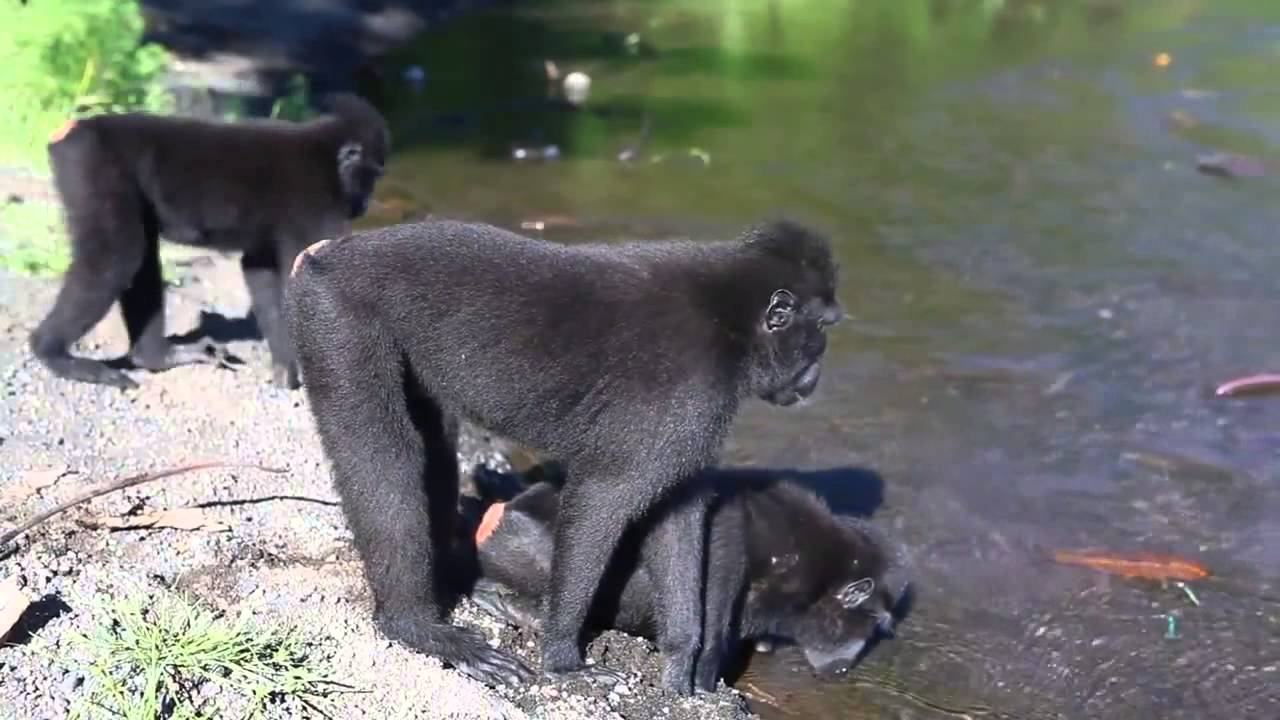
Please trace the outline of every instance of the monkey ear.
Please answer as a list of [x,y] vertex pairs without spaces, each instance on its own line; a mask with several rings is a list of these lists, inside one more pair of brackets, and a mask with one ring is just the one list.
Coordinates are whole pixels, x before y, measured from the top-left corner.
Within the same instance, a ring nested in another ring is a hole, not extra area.
[[785,289],[778,289],[772,294],[769,305],[765,314],[765,328],[770,332],[776,332],[788,326],[793,318],[797,304],[795,296],[789,291]]
[[873,579],[868,577],[849,583],[838,591],[835,596],[842,606],[847,609],[854,609],[870,598],[875,588],[875,583]]

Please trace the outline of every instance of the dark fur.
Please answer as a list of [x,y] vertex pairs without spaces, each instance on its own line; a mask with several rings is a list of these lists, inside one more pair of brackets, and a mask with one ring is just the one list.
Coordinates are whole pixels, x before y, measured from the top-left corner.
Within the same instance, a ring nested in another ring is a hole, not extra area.
[[[826,343],[825,328],[843,316],[835,300],[836,270],[826,240],[788,222],[762,226],[731,242],[673,242],[567,246],[536,240],[485,225],[431,222],[379,229],[334,241],[304,256],[288,290],[288,314],[311,407],[374,596],[376,619],[387,635],[486,681],[519,680],[528,670],[467,632],[442,623],[440,597],[457,501],[457,468],[450,419],[457,416],[565,462],[568,470],[554,552],[542,651],[543,671],[556,674],[582,669],[581,633],[595,589],[622,533],[683,480],[714,461],[741,400],[755,396],[786,406],[814,391]],[[667,657],[667,685],[691,693],[694,661],[701,647],[702,519],[696,503],[686,503],[656,530],[654,567],[660,567],[668,612],[658,640]]]
[[54,307],[29,338],[32,351],[56,376],[130,389],[138,385],[131,377],[101,361],[71,356],[69,347],[101,320],[116,299],[120,301],[130,341],[129,359],[135,367],[156,370],[211,359],[202,349],[174,346],[164,335],[163,287],[158,252],[159,235],[175,243],[243,252],[241,261],[255,316],[270,348],[276,383],[292,388],[298,385],[297,363],[282,315],[283,285],[295,255],[313,241],[349,232],[349,220],[363,213],[389,150],[389,133],[381,114],[355,95],[328,97],[330,114],[306,123],[266,120],[229,123],[142,114],[107,114],[76,121],[65,135],[52,140],[48,150],[56,187],[64,206],[73,256]]
[[[741,640],[782,640],[798,644],[817,673],[826,674],[846,672],[878,629],[891,630],[893,605],[902,589],[889,584],[898,565],[896,555],[870,526],[856,519],[835,516],[822,501],[800,486],[783,480],[763,480],[729,471],[714,471],[698,477],[694,491],[712,496],[708,514],[704,646],[712,650],[700,656],[695,673],[695,687],[711,692]],[[547,593],[558,508],[558,488],[551,482],[538,482],[505,504],[498,527],[476,550],[481,581],[472,595],[482,606],[516,624],[538,631],[543,623],[541,603]],[[657,591],[662,575],[643,561],[652,521],[632,529],[639,552],[634,557],[621,552],[604,577],[587,624],[591,630],[617,629],[652,639],[666,610]],[[846,607],[839,600],[841,590],[867,577],[875,583],[871,596],[854,607]]]

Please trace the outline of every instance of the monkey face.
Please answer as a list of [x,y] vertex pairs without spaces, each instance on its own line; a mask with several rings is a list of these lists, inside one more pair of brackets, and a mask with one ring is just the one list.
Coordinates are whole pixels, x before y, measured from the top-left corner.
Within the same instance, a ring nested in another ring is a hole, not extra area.
[[745,247],[753,264],[753,288],[760,288],[761,278],[770,278],[774,284],[769,296],[751,300],[751,345],[748,359],[747,393],[779,406],[793,405],[811,396],[817,387],[826,346],[826,329],[846,317],[835,298],[838,270],[826,238],[793,222],[780,221],[751,228],[744,235]]
[[338,153],[338,171],[339,179],[349,207],[349,218],[359,218],[366,210],[376,183],[384,172],[385,148],[381,140],[370,144],[352,141],[342,145]]
[[808,608],[797,630],[796,641],[813,670],[821,676],[831,676],[845,673],[852,667],[871,638],[879,631],[892,635],[893,617],[891,610],[894,600],[891,593],[873,577],[862,577],[849,582],[832,593],[828,593]]
[[757,395],[771,404],[787,407],[810,397],[817,387],[827,342],[826,329],[842,320],[845,314],[833,297],[814,294],[802,300],[791,290],[783,288],[774,291],[761,319],[757,347]]

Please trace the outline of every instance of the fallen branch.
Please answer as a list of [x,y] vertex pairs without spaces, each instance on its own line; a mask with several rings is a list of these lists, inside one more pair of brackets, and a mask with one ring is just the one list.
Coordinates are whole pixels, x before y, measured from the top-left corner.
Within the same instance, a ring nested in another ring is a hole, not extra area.
[[222,468],[241,468],[256,469],[271,473],[280,474],[287,470],[249,463],[236,463],[216,462],[196,463],[160,471],[147,472],[123,478],[86,492],[40,513],[13,529],[0,535],[0,549],[17,537],[52,517],[78,505],[106,494],[148,482],[201,469]]

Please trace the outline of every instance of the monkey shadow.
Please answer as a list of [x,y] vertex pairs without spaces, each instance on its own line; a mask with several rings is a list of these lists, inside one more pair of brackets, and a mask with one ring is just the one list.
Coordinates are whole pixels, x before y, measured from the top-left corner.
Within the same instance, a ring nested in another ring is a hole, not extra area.
[[252,310],[244,318],[230,318],[220,313],[201,310],[197,325],[191,330],[183,334],[170,336],[169,340],[176,344],[195,344],[206,341],[210,341],[221,344],[238,341],[257,341],[263,339],[263,335]]
[[[196,327],[188,332],[166,336],[166,340],[174,347],[201,346],[211,363],[230,370],[245,364],[245,360],[227,350],[226,345],[230,342],[242,340],[262,340],[263,336],[252,313],[242,319],[231,319],[219,313],[212,313],[202,310]],[[120,356],[105,360],[104,364],[112,369],[129,370],[141,369],[127,353]]]
[[[817,470],[808,470],[730,467],[704,469],[686,487],[691,491],[700,491],[709,486],[728,492],[747,484],[765,486],[780,482],[790,482],[808,490],[822,499],[835,514],[869,518],[884,502],[884,481],[882,476],[872,469],[859,467],[840,467]],[[552,460],[535,465],[523,474],[498,472],[478,464],[472,471],[480,503],[506,502],[537,482],[549,482],[561,489],[565,476],[564,469]],[[671,500],[678,503],[681,496],[677,495]]]
[[722,468],[710,469],[703,472],[704,481],[729,490],[736,484],[770,485],[779,482],[788,482],[804,488],[821,498],[835,514],[869,518],[884,502],[884,481],[882,476],[872,469],[852,466],[813,470],[776,469],[764,468]]
[[[233,369],[237,366],[245,364],[245,360],[225,349],[228,343],[238,341],[254,341],[264,339],[253,312],[242,318],[230,318],[220,313],[201,310],[198,322],[194,328],[184,333],[169,335],[165,338],[173,347],[203,346],[207,355],[220,366]],[[127,354],[104,361],[108,367],[125,370],[140,369]]]

